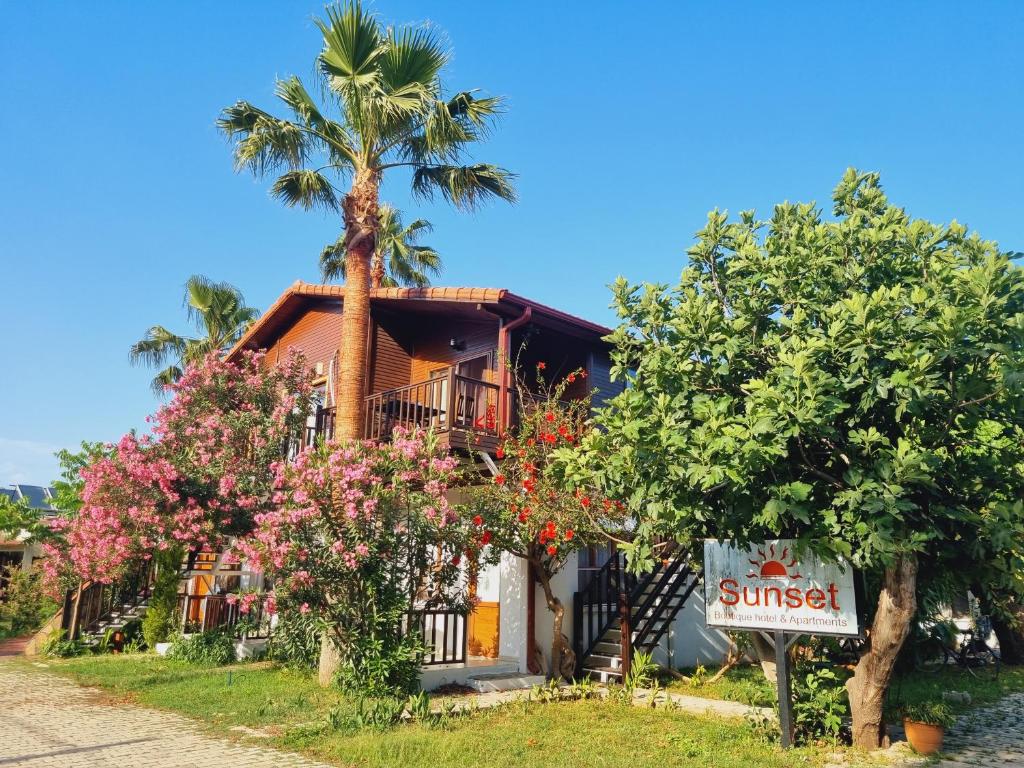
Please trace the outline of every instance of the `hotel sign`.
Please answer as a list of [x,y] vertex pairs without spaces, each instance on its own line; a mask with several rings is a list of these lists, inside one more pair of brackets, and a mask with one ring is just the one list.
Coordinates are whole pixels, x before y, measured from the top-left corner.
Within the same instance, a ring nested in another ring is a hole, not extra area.
[[775,631],[797,634],[856,636],[861,634],[853,568],[845,564],[825,563],[809,552],[797,556],[793,540],[776,540],[739,548],[728,541],[706,540],[704,553],[706,618],[707,626],[735,629]]

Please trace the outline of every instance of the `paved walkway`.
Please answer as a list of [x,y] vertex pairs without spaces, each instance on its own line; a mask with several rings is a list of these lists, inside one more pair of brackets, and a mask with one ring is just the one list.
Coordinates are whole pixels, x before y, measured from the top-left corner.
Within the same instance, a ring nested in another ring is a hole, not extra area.
[[1006,697],[996,704],[967,713],[947,732],[943,753],[944,759],[937,764],[937,768],[1024,768],[1024,693],[1018,693]]
[[210,768],[214,766],[244,766],[248,768],[328,768],[298,756],[269,749],[242,745],[203,734],[194,723],[180,716],[121,703],[114,706],[104,703],[102,694],[92,689],[81,688],[61,678],[22,671],[0,659],[0,768],[15,766],[30,768]]

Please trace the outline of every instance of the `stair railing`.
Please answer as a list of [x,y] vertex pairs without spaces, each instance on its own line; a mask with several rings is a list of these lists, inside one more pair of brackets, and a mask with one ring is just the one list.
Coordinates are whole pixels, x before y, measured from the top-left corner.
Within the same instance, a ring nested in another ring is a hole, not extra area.
[[574,619],[573,624],[574,647],[578,665],[590,655],[605,633],[620,621],[620,592],[632,597],[637,585],[637,578],[625,569],[625,555],[617,550],[613,550],[607,562],[595,572],[583,589],[574,593],[573,602]]

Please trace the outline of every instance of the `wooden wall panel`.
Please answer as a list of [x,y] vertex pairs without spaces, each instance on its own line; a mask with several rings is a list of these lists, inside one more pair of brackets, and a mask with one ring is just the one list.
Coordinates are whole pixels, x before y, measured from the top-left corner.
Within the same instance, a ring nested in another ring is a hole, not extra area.
[[[432,318],[417,329],[411,330],[412,361],[411,366],[411,381],[415,382],[427,380],[431,371],[440,367],[450,366],[458,361],[472,358],[484,354],[496,352],[498,340],[498,325],[496,321],[492,324],[482,324]],[[456,350],[450,346],[450,341],[454,337],[465,344],[464,349]],[[493,368],[495,364],[492,359],[491,381],[496,381]]]
[[340,349],[342,337],[341,312],[340,302],[324,302],[308,309],[281,335],[267,351],[267,363],[274,364],[284,359],[290,347],[301,350],[312,368],[318,362],[323,363],[324,374],[328,371],[331,359]]
[[399,319],[392,316],[375,316],[374,331],[370,353],[371,357],[369,389],[370,394],[404,386],[410,383],[411,357],[409,352],[398,340],[402,331],[402,325]]

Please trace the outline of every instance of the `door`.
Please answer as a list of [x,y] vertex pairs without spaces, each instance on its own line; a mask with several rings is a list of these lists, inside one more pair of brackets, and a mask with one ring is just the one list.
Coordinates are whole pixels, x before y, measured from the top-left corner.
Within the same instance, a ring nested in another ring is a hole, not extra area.
[[499,591],[500,571],[497,565],[478,569],[474,563],[470,566],[469,591],[470,597],[476,600],[476,604],[468,619],[467,630],[467,641],[469,656],[497,658],[499,654],[500,622]]

